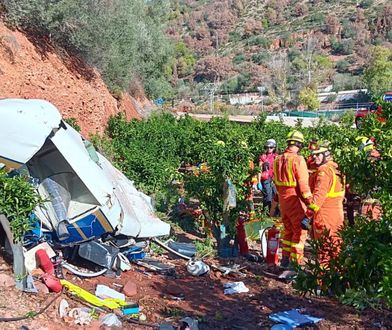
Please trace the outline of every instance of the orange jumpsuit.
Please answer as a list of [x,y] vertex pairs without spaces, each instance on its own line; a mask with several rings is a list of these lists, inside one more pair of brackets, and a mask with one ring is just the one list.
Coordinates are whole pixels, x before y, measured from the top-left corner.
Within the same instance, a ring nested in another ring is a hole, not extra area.
[[274,181],[277,188],[283,225],[284,225],[284,233],[282,241],[282,255],[294,260],[299,263],[303,260],[304,244],[308,232],[301,228],[301,222],[305,215],[306,207],[304,201],[310,198],[311,194],[308,181],[309,177],[305,159],[301,156],[287,148],[284,153],[276,158],[274,164]]
[[[343,202],[345,191],[345,183],[336,163],[332,161],[329,161],[319,167],[317,171],[310,177],[310,187],[313,195],[308,208],[315,212],[313,222],[312,234],[314,239],[317,239],[321,237],[325,229],[329,231],[334,246],[336,246],[335,255],[339,250],[339,239],[336,233],[343,224],[344,217],[343,212]],[[319,256],[320,263],[326,263],[331,256],[331,253],[321,253]]]

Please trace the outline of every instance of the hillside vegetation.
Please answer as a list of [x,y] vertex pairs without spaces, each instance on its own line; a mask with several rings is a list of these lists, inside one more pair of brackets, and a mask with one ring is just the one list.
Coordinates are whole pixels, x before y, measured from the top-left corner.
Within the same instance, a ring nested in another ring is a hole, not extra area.
[[372,93],[379,93],[392,87],[388,81],[375,89],[362,77],[375,46],[391,49],[392,35],[392,3],[387,0],[338,1],[332,0],[315,0],[311,1],[291,0],[134,0],[55,0],[2,0],[0,3],[4,20],[10,26],[20,28],[36,40],[44,40],[56,46],[59,52],[76,56],[98,69],[114,95],[119,98],[125,90],[134,96],[145,91],[150,98],[179,99],[192,99],[195,103],[205,101],[209,95],[256,91],[261,87],[269,94],[268,102],[281,107],[308,102],[313,108],[316,89],[331,84],[335,90],[370,87]]
[[[284,104],[305,87],[310,87],[314,90],[318,87],[332,84],[335,90],[365,87],[360,78],[368,60],[370,48],[376,44],[391,48],[392,36],[392,3],[388,1],[345,1],[323,0],[306,1],[296,0],[254,0],[178,1],[173,1],[173,25],[168,31],[183,54],[177,54],[176,84],[183,94],[194,92],[195,83],[214,83],[221,93],[257,91],[257,86],[264,86],[278,103]],[[189,53],[194,57],[191,62]]]

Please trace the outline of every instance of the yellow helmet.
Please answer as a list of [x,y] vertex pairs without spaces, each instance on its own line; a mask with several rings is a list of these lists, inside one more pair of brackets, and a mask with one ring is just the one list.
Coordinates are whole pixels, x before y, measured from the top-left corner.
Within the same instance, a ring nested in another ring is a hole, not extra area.
[[326,147],[320,146],[318,149],[312,150],[311,154],[314,155],[316,155],[322,153],[328,152],[330,150]]
[[314,150],[312,150],[311,155],[313,156],[322,154],[323,155],[322,164],[326,163],[328,161],[328,157],[331,156],[330,143],[329,141],[325,141],[321,142],[318,148]]
[[329,141],[326,140],[319,143],[318,148],[312,150],[311,154],[314,155],[322,153],[325,153],[330,152],[330,141]]
[[356,142],[359,143],[358,149],[361,151],[363,151],[367,152],[372,150],[373,148],[374,150],[374,142],[372,139],[365,136],[359,136],[356,138]]
[[304,137],[302,133],[296,130],[294,130],[288,133],[286,141],[290,144],[294,144],[294,142],[298,142],[303,144],[304,142]]

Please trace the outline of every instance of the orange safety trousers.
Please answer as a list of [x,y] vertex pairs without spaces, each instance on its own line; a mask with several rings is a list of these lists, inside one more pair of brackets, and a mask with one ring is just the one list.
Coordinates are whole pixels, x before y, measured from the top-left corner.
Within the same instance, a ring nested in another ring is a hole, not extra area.
[[295,261],[301,264],[304,254],[304,244],[307,236],[307,232],[301,228],[301,222],[305,215],[306,207],[302,200],[298,196],[295,187],[277,187],[282,220],[284,227],[284,232],[282,242],[282,256],[286,256]]
[[314,216],[312,230],[312,235],[314,239],[320,239],[326,231],[329,233],[329,240],[325,242],[325,246],[320,249],[318,258],[321,265],[328,263],[330,259],[336,257],[340,250],[340,239],[337,234],[338,230],[343,226],[344,219],[343,206],[344,192],[345,188],[341,178],[337,172],[337,165],[332,162],[328,162],[327,164],[320,166],[317,172],[310,177],[310,186],[313,193],[313,202],[316,207],[317,211]]
[[304,158],[300,156],[288,148],[284,153],[276,158],[274,164],[274,181],[277,189],[284,231],[282,242],[282,255],[289,258],[297,263],[301,263],[304,255],[304,244],[307,236],[307,232],[301,228],[301,222],[305,216],[306,207],[303,201],[310,198],[311,194],[308,182],[309,176]]

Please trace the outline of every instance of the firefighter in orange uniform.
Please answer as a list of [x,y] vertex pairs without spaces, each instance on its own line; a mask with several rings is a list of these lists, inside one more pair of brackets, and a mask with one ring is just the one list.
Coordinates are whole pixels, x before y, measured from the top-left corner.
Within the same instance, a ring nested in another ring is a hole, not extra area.
[[[310,186],[312,193],[311,201],[306,212],[308,218],[313,219],[312,234],[312,239],[319,239],[323,234],[325,230],[329,231],[332,241],[337,248],[336,253],[339,249],[339,239],[336,233],[342,225],[344,220],[343,209],[343,202],[345,191],[345,181],[343,176],[339,170],[337,165],[333,160],[331,152],[329,148],[329,143],[321,143],[319,148],[312,151],[312,153],[315,163],[318,167],[314,179],[310,181]],[[327,254],[322,252],[319,256],[319,260],[321,264],[328,262]]]
[[284,234],[282,242],[282,254],[281,267],[286,268],[290,266],[290,260],[298,263],[302,263],[304,248],[307,232],[301,228],[301,222],[305,214],[306,208],[306,203],[310,200],[311,194],[308,182],[309,176],[305,160],[302,156],[298,155],[304,144],[304,137],[301,132],[294,130],[288,134],[286,141],[288,145],[284,153],[276,158],[274,162],[274,182],[277,188],[281,212],[282,220],[284,227]]

